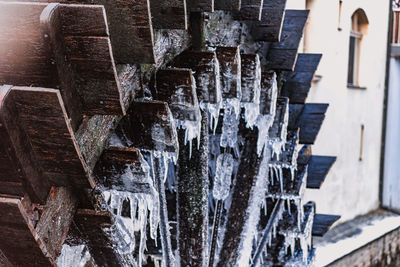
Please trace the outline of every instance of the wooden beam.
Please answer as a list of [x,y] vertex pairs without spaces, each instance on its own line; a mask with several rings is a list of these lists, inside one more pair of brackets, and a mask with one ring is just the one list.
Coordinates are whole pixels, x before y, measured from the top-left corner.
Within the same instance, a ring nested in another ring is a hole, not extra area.
[[[7,109],[9,116],[14,116],[5,120],[10,137],[15,140],[13,143],[18,154],[19,159],[27,159],[29,160],[21,162],[26,172],[34,168],[42,176],[36,180],[27,181],[38,187],[47,188],[46,183],[39,185],[44,181],[55,186],[73,186],[77,188],[94,188],[94,182],[88,171],[86,164],[78,148],[72,128],[66,114],[59,90],[29,87],[13,87],[6,96],[4,104]],[[21,134],[31,146],[27,151],[22,145]],[[19,129],[14,129],[12,123],[17,118]]]
[[134,148],[122,147],[108,147],[103,153],[95,168],[94,172],[99,185],[103,187],[107,190],[123,191],[126,192],[137,193],[152,194],[153,183],[149,183],[148,178],[150,174],[149,170],[144,165],[144,160],[139,150]]
[[76,229],[74,230],[79,234],[77,238],[83,239],[86,241],[89,251],[97,265],[102,266],[121,266],[123,261],[121,256],[113,246],[112,238],[110,234],[112,225],[112,216],[109,212],[84,209],[79,209],[76,213],[73,221]]
[[171,65],[178,68],[187,68],[191,69],[194,73],[193,75],[196,81],[196,89],[198,100],[202,102],[215,104],[221,102],[220,74],[219,65],[217,61],[216,54],[215,52],[207,51],[188,51],[188,50],[175,57]]
[[45,246],[48,254],[47,256],[52,258],[56,262],[61,253],[62,247],[65,241],[77,207],[78,202],[77,199],[71,190],[64,187],[58,187],[56,188],[52,187],[46,204],[43,208],[43,212],[36,226],[35,231],[38,237],[42,242],[43,246]]
[[178,120],[182,122],[186,120],[191,121],[199,122],[201,119],[199,107],[199,103],[197,98],[195,81],[191,71],[187,69],[167,69],[163,70],[158,70],[156,77],[156,84],[154,98],[161,101],[167,102],[175,120]]
[[338,157],[324,156],[316,156],[312,155],[308,163],[308,173],[307,188],[314,189],[320,189],[328,173],[335,162],[337,158]]
[[[111,50],[103,7],[98,6],[66,5],[35,3],[1,2],[0,6],[2,11],[0,31],[0,83],[27,86],[34,86],[50,88],[60,88],[74,130],[76,130],[85,114],[123,114],[124,110],[121,100],[121,94]],[[11,32],[8,27],[15,29]]]
[[325,233],[329,231],[329,230],[335,222],[341,218],[342,217],[337,215],[319,214],[315,214],[314,219],[312,231],[312,235],[315,236],[321,236],[325,235]]
[[220,64],[220,69],[221,85],[222,95],[223,99],[233,98],[237,98],[240,100],[242,95],[241,88],[241,63],[240,52],[239,47],[217,47],[216,52],[217,58]]
[[240,11],[238,11],[234,12],[234,18],[237,20],[252,20],[257,21],[261,20],[261,17],[263,9],[263,2],[265,2],[265,0],[241,0],[241,4]]
[[241,102],[246,103],[254,103],[258,104],[259,102],[261,87],[261,68],[259,56],[256,54],[241,54],[241,87],[242,95]]
[[278,91],[276,76],[275,72],[269,71],[271,72],[262,72],[261,77],[261,81],[260,104],[260,113],[264,115],[274,115],[275,113],[277,101]]
[[193,12],[214,12],[214,1],[216,0],[186,0],[187,6],[188,11]]
[[150,3],[153,27],[157,29],[187,29],[187,21],[186,4],[186,0],[150,0]]
[[312,144],[314,143],[320,129],[325,118],[325,114],[329,105],[330,104],[321,104],[312,103],[308,104],[291,104],[290,107],[289,125],[289,129],[293,130],[299,128],[300,128],[300,144]]
[[287,118],[289,114],[289,99],[287,98],[278,98],[277,101],[276,110],[273,124],[271,128],[269,130],[269,135],[270,139],[285,140],[286,138]]
[[303,34],[303,30],[308,17],[309,11],[307,10],[285,10],[285,17],[282,30],[282,37],[280,41],[272,43],[268,51],[266,58],[267,63],[267,68],[273,69],[284,70],[288,70],[292,71],[295,65],[297,58],[297,52],[299,44]]
[[281,34],[285,11],[286,3],[287,0],[264,0],[261,15],[261,21],[255,24],[252,30],[252,34],[253,38],[257,41],[274,42],[279,42],[281,39]]
[[127,145],[141,149],[153,151],[161,151],[174,153],[178,151],[177,138],[176,130],[173,125],[173,117],[167,103],[158,101],[147,101],[145,102],[134,102],[130,107],[125,117],[120,122],[116,131],[117,133]]
[[220,10],[231,11],[240,10],[241,6],[241,0],[215,0],[215,10]]
[[298,57],[295,68],[293,72],[289,72],[285,75],[284,82],[282,88],[281,95],[284,96],[289,97],[292,104],[304,104],[308,95],[308,93],[311,87],[311,83],[321,58],[323,54],[299,54]]
[[1,212],[0,221],[0,233],[2,237],[2,242],[0,242],[0,249],[8,260],[13,266],[33,266],[37,267],[46,266],[56,266],[56,259],[52,258],[50,254],[46,251],[43,243],[37,239],[36,233],[34,229],[33,218],[27,211],[22,200],[17,198],[6,198],[0,197],[0,208]]

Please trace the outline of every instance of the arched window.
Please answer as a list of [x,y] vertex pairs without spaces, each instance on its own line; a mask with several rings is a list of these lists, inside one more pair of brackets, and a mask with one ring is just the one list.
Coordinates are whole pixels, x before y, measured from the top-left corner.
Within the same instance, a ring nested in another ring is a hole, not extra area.
[[367,34],[368,30],[368,23],[369,25],[368,19],[365,13],[362,9],[357,9],[353,14],[351,20],[352,20],[350,36],[349,51],[348,74],[348,79],[347,81],[349,86],[354,86],[358,87],[360,85],[359,82],[360,57],[361,53],[361,47],[363,36]]

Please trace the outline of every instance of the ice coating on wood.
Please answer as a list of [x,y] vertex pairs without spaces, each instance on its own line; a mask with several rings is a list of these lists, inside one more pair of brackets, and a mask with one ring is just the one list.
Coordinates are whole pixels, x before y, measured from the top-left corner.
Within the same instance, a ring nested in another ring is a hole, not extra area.
[[214,199],[219,200],[225,200],[229,194],[232,177],[233,167],[234,161],[233,156],[229,153],[223,153],[218,156],[216,164],[216,171],[214,181],[213,191],[213,195]]
[[235,98],[231,99],[224,100],[224,112],[221,138],[220,142],[220,146],[225,148],[230,147],[232,148],[236,146],[237,142],[237,135],[239,128],[240,100]]
[[57,264],[57,266],[62,267],[71,267],[69,266],[83,267],[87,266],[88,262],[91,261],[91,257],[89,252],[86,246],[85,245],[71,246],[67,244],[64,244],[62,248],[61,254],[58,259]]

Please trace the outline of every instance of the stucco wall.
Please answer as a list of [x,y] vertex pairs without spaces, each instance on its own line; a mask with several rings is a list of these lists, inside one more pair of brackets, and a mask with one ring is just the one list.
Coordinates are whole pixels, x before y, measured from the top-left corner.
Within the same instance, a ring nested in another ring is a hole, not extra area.
[[[317,53],[324,53],[318,69],[317,74],[322,76],[321,80],[313,85],[307,101],[312,102],[330,103],[326,118],[313,149],[313,153],[318,155],[333,155],[339,157],[320,190],[307,190],[305,197],[306,201],[311,200],[317,201],[317,213],[329,213],[342,215],[342,221],[351,219],[358,215],[363,214],[378,207],[379,203],[379,182],[380,152],[385,73],[389,2],[372,0],[344,0],[342,10],[341,31],[338,30],[339,1],[313,0],[309,2],[311,10],[305,33],[303,51],[298,52]],[[365,90],[347,88],[347,76],[349,35],[351,28],[351,15],[359,8],[363,8],[369,20],[368,34],[363,37],[361,54],[360,85],[365,86]],[[359,162],[361,124],[365,125],[363,152],[363,159]],[[301,8],[300,2],[306,1],[289,0],[286,8]]]

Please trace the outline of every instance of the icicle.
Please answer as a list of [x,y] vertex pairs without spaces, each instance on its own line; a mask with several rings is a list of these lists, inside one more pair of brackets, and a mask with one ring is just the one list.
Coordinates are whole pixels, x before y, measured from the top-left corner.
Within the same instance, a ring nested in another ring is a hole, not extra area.
[[229,147],[234,148],[237,142],[237,136],[239,123],[240,101],[237,99],[228,99],[226,103],[225,102],[223,121],[221,138],[220,143],[220,147]]
[[214,199],[219,200],[224,200],[228,197],[232,178],[233,166],[234,161],[233,156],[229,153],[223,153],[218,156],[216,166],[216,172],[214,181],[213,194]]
[[186,146],[189,142],[189,158],[191,157],[192,147],[192,141],[193,139],[197,139],[197,145],[199,148],[200,142],[199,138],[200,140],[201,120],[201,115],[198,115],[200,119],[197,121],[183,120],[185,121],[179,120],[175,120],[175,124],[177,128],[180,128],[185,130],[185,135],[184,142]]
[[256,122],[256,126],[258,129],[257,151],[257,152],[259,156],[260,156],[264,147],[268,140],[268,132],[273,123],[273,117],[270,115],[259,115]]
[[291,203],[289,198],[287,199],[288,213],[291,214]]
[[85,245],[74,246],[70,246],[66,244],[63,244],[61,254],[58,259],[57,266],[64,267],[76,266],[77,267],[82,267],[86,266],[88,262],[89,262],[91,257],[90,254]]

